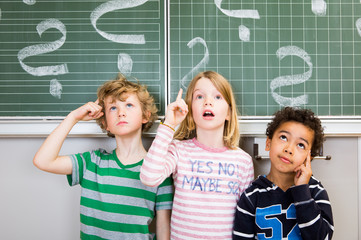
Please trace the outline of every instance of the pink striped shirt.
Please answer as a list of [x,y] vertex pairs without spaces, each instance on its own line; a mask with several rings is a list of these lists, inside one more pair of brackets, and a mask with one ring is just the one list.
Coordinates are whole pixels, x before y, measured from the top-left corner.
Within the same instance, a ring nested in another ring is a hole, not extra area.
[[195,139],[181,141],[175,140],[172,141],[174,132],[166,126],[160,125],[156,136],[142,165],[140,177],[142,182],[146,185],[153,186],[157,186],[163,182],[169,175],[173,173],[175,191],[171,221],[171,239],[231,239],[234,216],[236,205],[241,193],[246,189],[254,178],[253,165],[251,157],[241,149],[231,150],[227,148],[214,149],[201,144]]

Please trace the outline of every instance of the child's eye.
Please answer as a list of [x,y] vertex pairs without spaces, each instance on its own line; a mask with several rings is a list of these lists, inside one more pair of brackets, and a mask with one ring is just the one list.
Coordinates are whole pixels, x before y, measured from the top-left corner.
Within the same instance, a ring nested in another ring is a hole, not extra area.
[[298,146],[299,147],[303,149],[307,148],[306,147],[303,143],[299,143]]
[[133,107],[133,104],[129,103],[128,104],[127,102],[126,107],[129,108]]
[[287,137],[285,135],[281,135],[280,138],[281,140],[286,141],[287,141]]
[[114,106],[112,106],[108,109],[111,111],[117,110],[116,109],[116,107]]
[[196,95],[196,97],[194,98],[198,99],[202,99],[204,97],[201,95]]
[[215,98],[217,100],[221,100],[222,98],[222,96],[220,95],[216,95]]

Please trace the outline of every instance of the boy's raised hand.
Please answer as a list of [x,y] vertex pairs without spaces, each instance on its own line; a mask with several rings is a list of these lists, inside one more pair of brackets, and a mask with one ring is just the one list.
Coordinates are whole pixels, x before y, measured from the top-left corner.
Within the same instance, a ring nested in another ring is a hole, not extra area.
[[311,160],[311,155],[310,151],[307,155],[307,156],[306,160],[304,164],[302,164],[296,168],[295,169],[296,174],[294,178],[294,182],[297,187],[297,185],[308,184],[310,179],[312,175]]
[[180,89],[177,96],[176,101],[168,105],[164,123],[174,128],[184,120],[188,112],[188,106],[182,98],[183,89]]
[[77,121],[87,121],[97,119],[103,116],[102,107],[98,104],[99,102],[98,98],[95,102],[89,102],[78,108],[74,110],[70,113]]

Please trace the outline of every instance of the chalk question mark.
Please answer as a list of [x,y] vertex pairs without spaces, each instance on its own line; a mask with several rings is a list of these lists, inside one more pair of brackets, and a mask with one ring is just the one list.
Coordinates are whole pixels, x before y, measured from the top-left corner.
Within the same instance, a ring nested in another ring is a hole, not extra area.
[[[113,0],[104,3],[100,5],[91,13],[90,17],[91,23],[97,32],[104,38],[113,42],[127,44],[145,44],[145,39],[144,34],[114,34],[105,32],[101,30],[97,27],[97,21],[105,14],[112,11],[134,7],[139,6],[147,2],[149,0],[135,0],[131,1],[127,0]],[[118,67],[119,71],[126,75],[130,75],[132,70],[132,65],[133,61],[129,55],[125,53],[120,53],[118,56]]]
[[193,46],[199,43],[203,45],[205,49],[204,55],[201,61],[188,73],[182,78],[180,83],[182,88],[185,89],[187,88],[186,84],[185,84],[187,79],[191,79],[194,74],[194,73],[198,72],[200,68],[205,66],[208,64],[209,60],[209,51],[206,43],[203,38],[199,37],[195,37],[197,38],[194,38],[190,41],[189,41],[187,45],[189,48],[193,48]]
[[304,95],[293,98],[289,97],[284,97],[279,94],[275,92],[276,89],[281,87],[299,84],[306,82],[312,75],[312,69],[313,65],[310,56],[304,50],[296,46],[285,46],[287,47],[282,47],[278,49],[276,53],[277,57],[281,60],[287,56],[297,56],[304,60],[309,67],[308,71],[302,74],[291,75],[281,76],[276,78],[271,82],[270,87],[274,100],[281,106],[300,106],[304,104],[307,104],[308,100],[308,96]]
[[[21,66],[25,71],[34,76],[38,76],[57,75],[65,74],[69,72],[66,64],[54,65],[47,66],[33,67],[29,66],[24,63],[25,58],[42,54],[52,52],[58,49],[65,43],[66,37],[66,29],[63,23],[56,19],[48,19],[39,23],[36,28],[39,36],[41,37],[44,32],[49,29],[54,28],[60,31],[63,35],[60,39],[53,42],[25,47],[18,52],[18,59]],[[52,79],[50,83],[50,87],[49,91],[51,95],[59,99],[61,98],[62,88],[61,84],[56,79]]]
[[25,71],[34,76],[59,75],[68,73],[67,64],[53,65],[49,66],[33,67],[26,65],[23,61],[25,58],[42,54],[52,52],[58,49],[65,43],[66,37],[66,29],[63,23],[56,19],[48,19],[39,23],[36,28],[40,38],[44,32],[49,29],[54,28],[60,31],[63,35],[60,39],[53,42],[35,45],[26,47],[22,49],[18,52],[18,59],[20,64]]

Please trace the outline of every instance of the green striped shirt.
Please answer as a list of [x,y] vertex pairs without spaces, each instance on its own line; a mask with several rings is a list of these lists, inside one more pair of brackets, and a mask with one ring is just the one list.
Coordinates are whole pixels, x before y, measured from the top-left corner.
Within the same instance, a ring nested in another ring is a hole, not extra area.
[[141,167],[143,160],[137,163],[129,165],[123,165],[116,156],[115,149],[111,154],[102,149],[98,150],[72,155],[73,170],[71,175],[68,175],[68,181],[71,186],[81,184],[80,216],[81,226],[81,239],[154,239],[154,235],[149,232],[148,226],[154,217],[156,210],[168,209],[172,208],[173,193],[172,182],[170,178],[166,179],[159,187],[148,187],[142,184],[139,177]]

